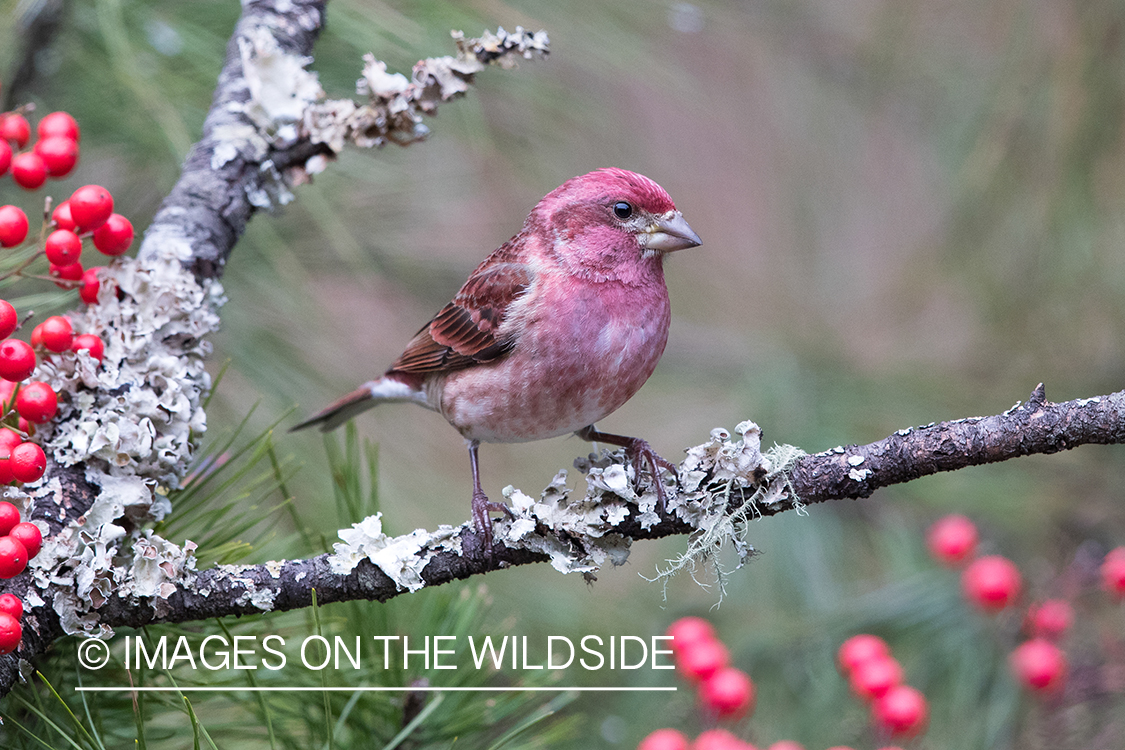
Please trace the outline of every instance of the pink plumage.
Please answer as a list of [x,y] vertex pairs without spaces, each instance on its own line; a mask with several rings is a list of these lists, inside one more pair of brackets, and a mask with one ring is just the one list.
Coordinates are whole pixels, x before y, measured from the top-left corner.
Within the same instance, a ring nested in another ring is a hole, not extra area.
[[543,198],[529,214],[521,231],[489,256],[473,272],[452,301],[422,328],[387,372],[295,428],[317,425],[329,431],[361,411],[385,401],[411,401],[440,412],[469,442],[474,481],[473,520],[491,555],[491,510],[506,510],[505,505],[489,502],[480,487],[476,456],[480,442],[523,442],[576,432],[581,438],[625,446],[632,460],[648,464],[659,499],[663,499],[657,466],[675,470],[642,440],[597,432],[593,424],[622,406],[649,378],[666,345],[671,310],[661,264],[666,253],[701,244],[664,189],[646,176],[611,167],[570,179]]

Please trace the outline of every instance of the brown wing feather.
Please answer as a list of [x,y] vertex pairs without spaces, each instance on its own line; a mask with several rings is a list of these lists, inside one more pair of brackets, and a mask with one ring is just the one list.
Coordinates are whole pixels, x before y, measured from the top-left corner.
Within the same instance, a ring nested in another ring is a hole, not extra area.
[[534,274],[526,264],[514,262],[495,262],[506,256],[498,251],[476,269],[452,301],[420,330],[388,372],[425,373],[456,370],[500,357],[514,346],[514,340],[500,336],[499,331],[510,305],[528,289]]

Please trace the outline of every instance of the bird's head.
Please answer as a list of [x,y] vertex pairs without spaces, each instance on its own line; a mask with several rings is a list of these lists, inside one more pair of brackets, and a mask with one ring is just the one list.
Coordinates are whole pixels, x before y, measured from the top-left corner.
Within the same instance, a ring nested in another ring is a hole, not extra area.
[[564,262],[582,267],[600,276],[618,277],[617,271],[648,261],[658,266],[664,254],[700,245],[701,240],[684,219],[665,190],[648,177],[619,168],[604,168],[568,180],[546,196],[537,206],[529,220],[545,222],[554,238],[556,251]]

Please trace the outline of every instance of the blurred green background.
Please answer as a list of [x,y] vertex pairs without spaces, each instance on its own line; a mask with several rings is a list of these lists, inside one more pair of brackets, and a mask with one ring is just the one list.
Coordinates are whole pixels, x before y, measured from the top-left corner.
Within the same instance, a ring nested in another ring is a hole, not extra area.
[[[346,154],[279,214],[256,216],[222,279],[229,298],[211,366],[230,365],[207,413],[213,431],[229,430],[258,402],[250,424],[262,429],[297,404],[283,428],[382,371],[486,254],[516,232],[536,200],[570,176],[612,164],[648,174],[666,188],[705,243],[665,264],[674,320],[665,356],[646,388],[600,427],[646,438],[668,458],[749,417],[773,440],[816,452],[841,443],[866,443],[913,424],[1004,411],[1043,381],[1052,401],[1119,391],[1125,362],[1125,4],[1111,0],[956,2],[793,0],[598,3],[557,0],[450,2],[333,0],[314,66],[330,96],[351,96],[365,51],[405,73],[416,59],[452,52],[449,30],[522,26],[551,34],[550,59],[482,74],[468,98],[443,106],[428,143]],[[985,622],[959,601],[956,576],[929,563],[921,541],[926,524],[947,511],[965,512],[980,524],[985,548],[1019,562],[1031,596],[1073,595],[1083,607],[1071,657],[1097,665],[1103,638],[1122,638],[1122,611],[1105,611],[1083,587],[1102,549],[1125,541],[1121,448],[1086,448],[939,476],[880,492],[870,500],[821,506],[754,524],[749,540],[764,553],[730,577],[726,601],[681,575],[666,590],[641,578],[686,546],[683,538],[637,544],[626,567],[603,571],[593,586],[540,565],[487,576],[490,606],[480,626],[528,636],[656,634],[685,612],[707,615],[760,688],[757,712],[739,731],[762,745],[788,736],[814,749],[841,743],[874,748],[863,709],[834,671],[831,654],[846,636],[867,629],[889,638],[912,683],[931,699],[931,730],[915,747],[1085,747],[1107,722],[1078,694],[1049,709],[1021,699],[1004,668],[1020,615]],[[199,131],[239,5],[232,0],[0,2],[0,68],[5,108],[31,101],[44,112],[67,108],[83,126],[82,161],[73,176],[48,188],[60,198],[88,181],[109,186],[121,211],[143,228],[177,177],[179,163]],[[392,533],[466,519],[470,482],[464,441],[438,416],[409,406],[390,406],[359,418],[359,434],[379,445],[377,490]],[[658,726],[702,727],[687,689],[675,694],[604,694],[577,700],[563,711],[583,718],[551,747],[628,748]],[[588,445],[574,438],[481,448],[484,487],[494,498],[510,483],[533,495]],[[277,434],[277,451],[302,465],[288,483],[297,511],[321,534],[334,537],[331,478],[319,435]],[[278,515],[251,561],[298,555],[288,515]],[[588,684],[676,684],[667,674],[567,673],[563,679]],[[54,8],[58,23],[28,55],[24,21]],[[3,179],[0,200],[33,209],[36,201]],[[12,85],[25,58],[33,75]]]

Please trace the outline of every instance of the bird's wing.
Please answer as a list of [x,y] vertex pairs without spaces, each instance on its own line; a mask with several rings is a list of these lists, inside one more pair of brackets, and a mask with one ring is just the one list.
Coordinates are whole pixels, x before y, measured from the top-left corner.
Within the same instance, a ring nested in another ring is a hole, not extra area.
[[527,291],[535,275],[527,264],[515,262],[495,262],[499,259],[494,256],[477,268],[451,302],[420,330],[388,372],[411,373],[428,373],[455,370],[496,359],[511,350],[515,343],[513,335],[501,336],[499,331],[511,304]]

